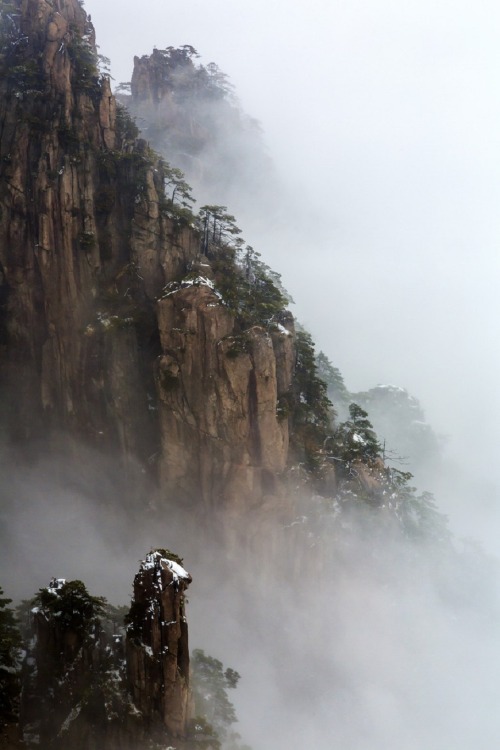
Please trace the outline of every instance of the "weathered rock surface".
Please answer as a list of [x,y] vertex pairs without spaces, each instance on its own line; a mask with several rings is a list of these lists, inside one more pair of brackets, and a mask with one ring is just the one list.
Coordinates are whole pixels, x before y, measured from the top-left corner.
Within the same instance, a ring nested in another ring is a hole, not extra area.
[[161,502],[201,503],[205,509],[218,507],[237,515],[263,505],[276,488],[287,461],[288,419],[277,414],[278,398],[289,389],[294,367],[293,322],[289,333],[255,327],[242,334],[232,316],[213,291],[203,285],[192,285],[162,299],[165,285],[200,267],[208,279],[214,277],[207,261],[200,257],[199,234],[188,221],[175,218],[165,202],[163,166],[144,141],[136,139],[132,125],[117,107],[108,82],[96,69],[94,30],[78,0],[17,0],[21,14],[20,23],[0,60],[0,370],[2,422],[11,439],[43,438],[46,443],[54,430],[118,452],[126,466],[138,461],[158,479]]
[[[274,490],[275,480],[285,469],[288,452],[288,422],[277,414],[278,397],[290,387],[294,359],[293,336],[275,331],[272,336],[261,327],[254,327],[237,336],[233,334],[233,319],[210,285],[201,283],[172,292],[158,302],[158,319],[162,352],[158,365],[157,380],[160,402],[160,420],[162,432],[161,474],[163,483],[188,502],[199,492],[207,509],[216,502],[230,512],[248,508]],[[281,366],[277,373],[277,352]]]
[[[67,426],[93,437],[104,435],[112,443],[118,430],[115,389],[107,374],[120,367],[121,351],[128,349],[126,373],[129,397],[136,412],[145,410],[145,389],[137,389],[140,352],[131,307],[139,316],[141,302],[164,284],[162,260],[157,246],[161,239],[163,253],[168,253],[168,222],[158,220],[158,198],[153,177],[154,166],[136,149],[132,165],[125,163],[125,151],[117,145],[116,110],[107,79],[100,80],[94,65],[94,30],[77,0],[29,0],[23,4],[18,38],[4,58],[0,95],[0,273],[2,285],[2,378],[6,390],[16,394],[9,413],[12,428],[24,438],[34,432],[41,421]],[[134,189],[125,196],[119,194],[119,181],[113,170],[126,174]],[[126,347],[108,343],[112,314],[114,340],[123,337],[121,329],[128,327]],[[131,433],[122,439],[123,447],[137,446]],[[129,283],[142,274],[142,284]],[[153,263],[151,247],[157,251]],[[180,263],[178,251],[172,253]]]
[[188,629],[184,609],[184,593],[192,579],[179,563],[169,558],[167,552],[155,551],[146,556],[134,581],[134,597],[126,643],[127,677],[130,692],[135,705],[148,722],[161,722],[172,737],[186,737],[190,712]]
[[134,593],[124,649],[122,634],[111,629],[100,600],[90,596],[81,582],[53,579],[49,587],[41,591],[31,615],[32,639],[25,663],[23,679],[21,722],[24,746],[81,750],[98,747],[104,750],[131,750],[153,740],[163,747],[175,738],[180,740],[179,748],[191,747],[185,743],[191,717],[191,703],[187,620],[184,609],[184,593],[192,577],[162,549],[147,554],[134,581]]

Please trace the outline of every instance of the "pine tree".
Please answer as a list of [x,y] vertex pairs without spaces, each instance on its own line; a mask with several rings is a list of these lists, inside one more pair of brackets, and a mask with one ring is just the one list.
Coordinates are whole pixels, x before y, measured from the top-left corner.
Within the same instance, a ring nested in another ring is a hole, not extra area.
[[19,666],[21,643],[21,639],[14,612],[9,606],[13,600],[2,597],[3,591],[0,587],[0,727],[16,721],[18,712],[19,687]]
[[107,603],[103,597],[96,597],[89,594],[83,582],[79,580],[75,580],[64,583],[60,589],[56,592],[49,588],[40,589],[34,600],[35,605],[58,617],[60,624],[65,628],[85,633],[92,624],[96,623],[103,614]]
[[368,413],[355,403],[349,405],[349,411],[350,419],[340,424],[337,429],[334,438],[333,449],[343,461],[349,462],[355,459],[360,459],[364,461],[372,461],[381,456],[382,448],[373,429],[372,425],[368,418]]
[[225,670],[222,663],[215,658],[205,654],[203,650],[197,648],[192,655],[191,663],[193,671],[193,690],[196,714],[204,717],[215,730],[221,739],[226,739],[231,725],[237,721],[234,706],[228,697],[227,690],[236,688],[240,675],[234,670],[229,668]]
[[316,357],[316,361],[318,376],[326,383],[328,391],[328,395],[338,412],[339,407],[346,407],[351,399],[350,394],[345,385],[343,377],[339,369],[334,367],[324,352],[320,351]]

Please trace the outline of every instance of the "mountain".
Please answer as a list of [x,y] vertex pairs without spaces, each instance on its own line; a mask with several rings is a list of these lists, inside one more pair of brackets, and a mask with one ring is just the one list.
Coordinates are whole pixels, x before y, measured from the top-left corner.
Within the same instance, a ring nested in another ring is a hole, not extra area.
[[204,508],[240,506],[266,493],[266,487],[286,467],[289,425],[277,415],[278,400],[290,387],[293,364],[293,324],[278,290],[271,305],[276,321],[269,323],[258,308],[242,310],[225,304],[213,283],[226,287],[226,296],[237,293],[236,286],[273,286],[272,280],[248,270],[246,279],[235,263],[236,248],[226,239],[227,217],[214,209],[205,213],[206,240],[202,248],[198,219],[164,193],[170,170],[139,135],[127,112],[117,107],[106,78],[99,76],[93,29],[79,2],[50,3],[33,1],[19,15],[3,10],[7,47],[2,63],[1,215],[0,226],[2,297],[2,403],[5,431],[11,440],[48,442],[62,429],[104,450],[117,451],[125,472],[137,458],[145,471],[159,478],[162,504],[180,496]]
[[25,614],[25,626],[32,636],[25,661],[20,712],[23,720],[23,738],[26,745],[56,748],[120,747],[131,748],[152,738],[172,737],[182,743],[188,734],[196,735],[190,708],[190,675],[187,626],[184,610],[185,591],[192,578],[169,551],[153,550],[144,558],[134,581],[134,593],[126,631],[115,620],[104,599],[91,596],[82,582],[53,578],[47,587],[40,590]]
[[249,201],[259,209],[265,210],[266,201],[276,199],[277,182],[271,161],[267,155],[259,124],[243,112],[227,75],[213,62],[204,65],[198,62],[199,55],[191,45],[185,45],[179,48],[154,49],[152,54],[134,58],[134,67],[130,83],[122,85],[123,92],[117,97],[136,119],[143,135],[168,162],[181,169],[195,190],[196,197],[210,203],[225,203],[239,206]]
[[[313,338],[294,321],[280,278],[245,241],[228,207],[210,202],[195,212],[192,191],[180,167],[203,161],[198,177],[205,186],[237,168],[236,152],[223,150],[225,128],[243,132],[247,126],[218,68],[195,65],[192,47],[168,48],[136,60],[130,98],[117,101],[100,66],[92,23],[78,0],[0,0],[0,118],[0,462],[4,470],[0,556],[12,589],[25,585],[54,559],[85,567],[123,601],[122,563],[146,536],[168,536],[199,570],[193,604],[203,647],[231,632],[248,667],[286,677],[285,693],[299,718],[309,701],[321,702],[321,681],[312,676],[305,691],[296,687],[315,663],[342,692],[351,690],[335,657],[320,665],[339,623],[318,615],[318,602],[332,602],[340,620],[343,597],[369,571],[373,585],[400,564],[405,572],[454,555],[445,523],[431,495],[411,486],[411,474],[391,465],[370,416],[376,400],[388,411],[383,393],[349,394],[337,369],[316,353]],[[90,595],[80,579],[54,579],[23,609],[25,658],[19,675],[19,641],[11,639],[14,615],[6,617],[4,664],[13,698],[1,719],[10,727],[20,722],[25,746],[74,747],[78,750],[132,748],[143,742],[239,749],[239,738],[229,729],[236,716],[226,692],[240,676],[200,648],[189,658],[183,594],[190,580],[179,558],[154,543],[136,575],[126,631],[101,597]],[[247,702],[265,701],[273,675]],[[129,110],[150,109],[150,121],[135,123]],[[421,414],[408,396],[403,423]]]

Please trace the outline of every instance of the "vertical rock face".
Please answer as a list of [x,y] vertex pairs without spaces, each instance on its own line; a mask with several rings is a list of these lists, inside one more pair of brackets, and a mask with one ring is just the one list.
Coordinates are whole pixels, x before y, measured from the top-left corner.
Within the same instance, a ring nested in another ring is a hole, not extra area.
[[[288,423],[279,409],[279,399],[290,388],[295,358],[292,320],[286,326],[254,327],[243,333],[216,292],[204,283],[180,284],[178,292],[165,296],[165,285],[182,279],[199,263],[200,238],[192,220],[174,211],[164,192],[165,172],[160,160],[138,136],[134,124],[116,104],[107,79],[99,75],[93,28],[78,0],[13,0],[20,13],[1,16],[2,52],[0,56],[0,350],[1,424],[19,442],[60,430],[118,454],[126,465],[152,466],[162,502],[184,502],[239,515],[262,505],[276,490],[288,453]],[[200,265],[210,277],[210,263],[205,257]]]
[[[99,76],[93,28],[77,0],[27,0],[21,5],[0,63],[0,319],[1,342],[4,352],[0,377],[17,396],[12,405],[11,422],[25,437],[40,419],[73,428],[101,442],[119,442],[123,452],[141,450],[136,432],[148,430],[147,391],[153,388],[143,375],[149,352],[141,339],[154,337],[155,324],[152,300],[171,276],[183,272],[194,246],[190,233],[175,232],[170,218],[160,214],[159,206],[163,188],[161,167],[144,143],[131,141],[126,118],[118,119],[108,80]],[[125,401],[130,420],[121,420]]]
[[[160,398],[160,419],[163,437],[161,467],[163,481],[188,502],[199,488],[206,507],[216,502],[230,512],[252,507],[252,503],[261,502],[262,496],[273,493],[275,478],[285,469],[288,452],[288,423],[278,415],[278,398],[290,388],[294,358],[293,337],[286,329],[270,333],[256,326],[238,335],[233,334],[233,319],[208,281],[203,279],[197,283],[174,291],[158,302],[158,319],[162,352],[159,362],[157,379]],[[281,361],[280,373],[277,372],[277,352]]]
[[135,705],[149,722],[161,722],[173,737],[186,737],[190,707],[188,630],[184,610],[184,593],[192,578],[178,562],[171,559],[168,552],[159,550],[148,554],[134,580],[134,599],[132,605],[126,643],[127,679],[130,692]]

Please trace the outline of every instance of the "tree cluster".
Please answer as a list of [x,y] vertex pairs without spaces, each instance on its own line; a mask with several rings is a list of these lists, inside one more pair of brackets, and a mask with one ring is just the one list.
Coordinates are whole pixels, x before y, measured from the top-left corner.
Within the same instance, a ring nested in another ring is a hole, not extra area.
[[9,605],[13,603],[11,599],[3,597],[3,591],[0,587],[0,731],[3,726],[17,721],[19,706],[21,649],[22,641],[14,610]]
[[85,631],[93,624],[97,623],[104,613],[107,600],[101,597],[90,596],[83,581],[75,580],[64,583],[60,589],[56,591],[50,588],[40,589],[34,600],[34,605],[42,609],[52,616],[58,618],[58,622],[66,629],[78,631]]
[[232,730],[232,726],[237,720],[235,709],[228,695],[228,691],[237,687],[240,676],[236,671],[230,668],[225,669],[221,661],[208,655],[201,648],[193,651],[191,662],[192,670],[192,686],[196,718],[194,722],[197,727],[197,733],[204,733],[210,735],[211,747],[221,747],[222,742],[225,750],[251,750],[247,747],[240,744],[240,736]]
[[237,323],[242,331],[252,325],[260,325],[268,327],[276,316],[286,308],[291,299],[281,283],[280,276],[261,260],[260,254],[240,238],[241,230],[237,227],[235,217],[228,213],[226,206],[206,205],[201,208],[198,217],[198,226],[200,234],[200,251],[210,260],[215,276],[215,284],[225,303],[235,316]]

